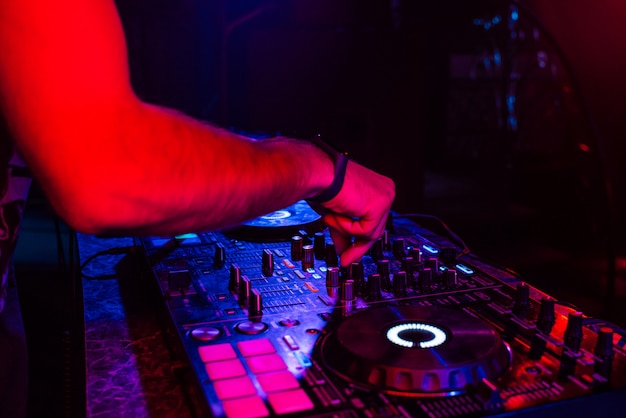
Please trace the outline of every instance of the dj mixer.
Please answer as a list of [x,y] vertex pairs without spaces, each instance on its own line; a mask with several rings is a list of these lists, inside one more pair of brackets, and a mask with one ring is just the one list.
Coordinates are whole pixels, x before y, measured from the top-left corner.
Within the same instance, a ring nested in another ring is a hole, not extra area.
[[626,399],[626,332],[618,326],[593,318],[531,286],[515,273],[487,262],[467,250],[453,234],[440,235],[401,215],[392,212],[384,235],[359,262],[345,268],[339,267],[336,250],[319,216],[304,201],[225,231],[141,239],[167,320],[170,338],[189,372],[189,389],[199,416],[232,417],[454,417],[499,416],[621,416],[621,399]]

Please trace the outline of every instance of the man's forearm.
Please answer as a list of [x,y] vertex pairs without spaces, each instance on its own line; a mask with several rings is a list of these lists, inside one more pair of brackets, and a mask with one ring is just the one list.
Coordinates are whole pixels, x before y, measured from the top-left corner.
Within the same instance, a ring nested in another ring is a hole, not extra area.
[[[76,228],[89,232],[171,233],[221,228],[285,206],[297,200],[313,196],[322,191],[332,180],[333,167],[329,157],[316,147],[305,142],[281,138],[255,141],[197,121],[169,109],[138,103],[134,111],[127,110],[114,125],[123,127],[104,135],[98,132],[84,132],[84,138],[89,144],[80,155],[69,149],[64,153],[57,149],[52,164],[50,157],[36,166],[49,167],[50,173],[43,173],[39,176],[55,207]],[[75,174],[63,172],[71,167]],[[63,162],[71,154],[72,161]]]

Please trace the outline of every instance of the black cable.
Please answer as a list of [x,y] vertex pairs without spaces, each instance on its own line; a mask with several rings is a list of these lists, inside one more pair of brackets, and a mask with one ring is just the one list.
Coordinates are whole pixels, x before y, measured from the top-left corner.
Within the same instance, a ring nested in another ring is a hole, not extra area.
[[108,280],[116,278],[118,276],[115,274],[110,274],[98,276],[91,276],[84,273],[85,267],[95,259],[102,256],[113,255],[120,255],[131,254],[137,251],[141,251],[141,247],[133,245],[134,246],[130,246],[118,247],[109,249],[98,252],[91,255],[80,265],[78,270],[83,278],[91,280]]
[[428,219],[436,221],[445,231],[447,233],[448,237],[455,241],[457,245],[461,247],[461,252],[457,257],[471,253],[470,249],[463,239],[458,235],[440,218],[434,215],[429,214],[415,213],[408,213],[404,214],[399,214],[395,217],[402,218],[409,218]]

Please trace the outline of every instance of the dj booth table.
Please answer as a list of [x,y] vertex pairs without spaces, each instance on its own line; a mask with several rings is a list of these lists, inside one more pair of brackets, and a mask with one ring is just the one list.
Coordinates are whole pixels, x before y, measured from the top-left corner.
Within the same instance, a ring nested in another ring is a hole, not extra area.
[[77,234],[81,264],[88,261],[83,271],[86,276],[82,281],[84,300],[86,384],[86,413],[88,417],[103,417],[107,416],[140,418],[147,417],[175,416],[181,418],[192,416],[178,375],[179,365],[171,357],[158,318],[156,301],[146,289],[146,279],[141,271],[139,260],[125,254],[107,254],[133,245],[133,238],[99,238],[91,235]]

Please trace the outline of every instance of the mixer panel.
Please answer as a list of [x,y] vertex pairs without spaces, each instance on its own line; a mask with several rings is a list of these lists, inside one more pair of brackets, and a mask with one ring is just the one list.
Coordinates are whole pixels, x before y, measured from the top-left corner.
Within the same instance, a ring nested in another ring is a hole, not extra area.
[[[385,234],[361,261],[346,268],[338,267],[338,256],[326,230],[308,214],[301,230],[291,221],[286,230],[272,217],[272,225],[255,224],[249,240],[245,229],[148,238],[142,241],[178,345],[190,367],[204,413],[219,417],[307,416],[316,417],[462,417],[513,413],[521,415],[586,410],[611,411],[626,392],[625,331],[584,315],[524,282],[512,273],[486,263],[454,242],[395,214]],[[309,210],[300,203],[294,213]]]

